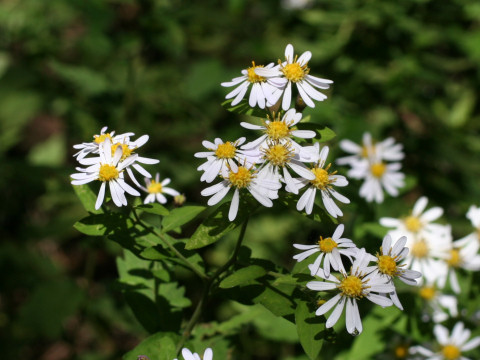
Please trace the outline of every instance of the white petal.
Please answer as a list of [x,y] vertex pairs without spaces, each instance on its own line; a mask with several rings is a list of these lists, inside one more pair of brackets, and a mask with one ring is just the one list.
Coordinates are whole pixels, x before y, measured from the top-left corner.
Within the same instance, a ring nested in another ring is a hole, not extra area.
[[237,214],[239,205],[239,191],[237,187],[234,192],[231,203],[228,216],[229,220],[232,221],[234,220]]

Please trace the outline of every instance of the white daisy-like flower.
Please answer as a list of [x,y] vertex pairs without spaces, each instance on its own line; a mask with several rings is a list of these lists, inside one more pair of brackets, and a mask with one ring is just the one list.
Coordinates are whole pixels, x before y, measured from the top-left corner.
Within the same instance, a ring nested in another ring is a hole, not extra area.
[[331,237],[323,238],[321,235],[317,245],[310,245],[294,244],[293,246],[296,248],[304,251],[292,257],[299,262],[304,260],[315,253],[320,252],[314,263],[309,265],[309,267],[312,276],[316,274],[321,266],[323,259],[323,270],[326,277],[330,276],[330,267],[337,271],[344,273],[346,272],[342,263],[341,254],[349,258],[350,262],[353,262],[352,257],[356,255],[358,249],[354,243],[349,239],[341,237],[344,230],[344,224],[339,224]]
[[221,138],[216,138],[213,143],[209,141],[203,141],[202,145],[210,151],[208,151],[195,153],[194,156],[198,158],[205,158],[208,160],[196,169],[204,172],[199,180],[211,183],[217,176],[227,176],[229,169],[231,169],[236,172],[238,168],[237,164],[242,164],[247,167],[251,167],[256,159],[245,155],[244,151],[237,149],[246,141],[245,137],[242,137],[233,142],[228,141],[224,142]]
[[361,145],[357,144],[350,140],[342,140],[339,144],[341,149],[346,152],[352,154],[348,156],[339,158],[335,161],[338,165],[353,165],[361,161],[368,160],[369,157],[373,156],[381,161],[399,161],[404,158],[403,145],[396,143],[394,139],[390,137],[380,142],[376,143],[373,141],[370,133],[366,132],[363,135]]
[[285,50],[285,55],[286,61],[282,62],[279,59],[279,66],[270,68],[256,68],[255,73],[260,76],[267,78],[271,84],[280,89],[283,96],[282,103],[283,111],[290,108],[292,96],[292,83],[296,84],[299,93],[305,104],[310,107],[315,107],[313,100],[322,101],[328,97],[314,88],[315,87],[321,89],[328,89],[333,82],[332,80],[324,79],[309,75],[310,70],[308,66],[308,63],[312,55],[311,51],[305,51],[297,60],[297,56],[294,57],[294,49],[292,45],[288,44]]
[[[417,285],[416,279],[422,276],[420,272],[403,268],[405,264],[400,264],[408,254],[409,250],[405,245],[407,241],[406,237],[402,237],[399,239],[392,245],[392,240],[390,236],[386,235],[383,240],[380,249],[380,253],[377,253],[375,262],[377,263],[377,267],[376,271],[382,276],[389,278],[391,281],[395,278],[399,278],[403,282],[409,285]],[[404,310],[395,291],[394,291],[388,295],[392,300],[395,306],[402,310]]]
[[463,322],[457,322],[454,327],[450,335],[448,329],[437,323],[434,328],[434,334],[440,347],[439,351],[433,351],[421,346],[415,346],[410,348],[410,353],[415,354],[420,354],[426,357],[426,360],[471,360],[462,354],[480,346],[480,337],[478,336],[471,339],[471,331],[465,328]]
[[466,236],[460,239],[456,243],[456,245],[462,247],[469,243],[473,243],[480,244],[480,207],[476,207],[475,205],[471,205],[466,215],[466,217],[470,220],[473,227],[474,227],[474,231]]
[[108,127],[106,126],[101,129],[101,130],[99,135],[93,135],[94,140],[91,142],[85,142],[81,144],[77,144],[72,146],[79,151],[73,155],[78,161],[82,159],[89,154],[98,154],[100,145],[106,138],[110,139],[111,143],[122,142],[126,137],[133,136],[135,133],[127,133],[116,135],[114,130],[108,133],[106,132]]
[[334,308],[326,323],[326,327],[330,328],[336,324],[346,306],[346,325],[347,331],[351,334],[360,334],[363,329],[358,307],[357,301],[365,298],[383,307],[392,306],[392,301],[384,295],[393,292],[395,288],[388,278],[379,276],[378,272],[374,272],[367,264],[372,260],[373,256],[365,252],[365,249],[360,249],[357,253],[356,258],[352,265],[350,274],[342,273],[342,279],[340,280],[331,274],[327,277],[322,269],[319,269],[316,275],[327,281],[311,281],[306,285],[310,290],[323,291],[334,290],[338,293],[332,298],[318,308],[316,312],[317,316],[323,315],[333,308]]
[[367,161],[360,161],[356,163],[352,163],[352,168],[348,173],[348,177],[365,180],[360,188],[359,195],[364,198],[369,202],[373,202],[382,203],[384,199],[384,190],[392,197],[398,196],[399,192],[398,190],[404,186],[404,181],[405,175],[400,171],[401,167],[401,163],[397,162],[393,163],[386,163],[376,156],[370,156]]
[[226,95],[226,99],[234,98],[230,106],[236,106],[244,97],[251,84],[251,89],[249,97],[249,104],[252,108],[258,105],[261,109],[265,109],[265,105],[270,106],[274,105],[278,100],[278,99],[281,94],[278,92],[276,87],[271,84],[269,79],[265,77],[257,75],[255,71],[257,69],[273,69],[279,66],[271,63],[264,67],[263,65],[256,65],[254,61],[252,61],[252,67],[250,67],[241,71],[242,76],[234,78],[231,82],[222,82],[220,86],[227,87],[238,86],[232,91]]
[[443,322],[449,318],[458,316],[458,301],[456,296],[444,294],[437,286],[434,282],[429,282],[418,289],[418,292],[421,298],[425,301],[428,306],[428,315],[425,316],[425,321],[429,321],[430,317],[436,323]]
[[[212,360],[213,358],[213,352],[211,348],[207,348],[204,353],[202,358],[200,355],[196,353],[192,353],[189,349],[183,347],[182,351],[182,355],[184,359],[185,360]],[[176,360],[178,359],[173,359]]]
[[248,190],[256,200],[264,206],[269,207],[273,207],[272,199],[278,198],[278,191],[281,186],[278,182],[267,179],[261,177],[257,177],[255,172],[250,169],[243,166],[238,166],[237,170],[230,169],[228,174],[223,181],[207,188],[202,191],[200,195],[212,197],[208,200],[208,205],[211,206],[216,204],[224,198],[231,188],[235,188],[229,211],[228,217],[230,221],[234,220],[237,214],[239,205],[240,193],[242,189]]
[[124,193],[126,192],[134,196],[140,196],[140,193],[125,182],[123,172],[127,168],[133,165],[139,155],[135,154],[122,160],[122,147],[118,147],[113,155],[111,150],[112,146],[109,138],[106,138],[100,145],[99,157],[93,158],[85,158],[80,161],[82,165],[90,165],[86,168],[76,168],[81,172],[70,175],[74,179],[71,183],[74,185],[82,185],[97,180],[102,182],[95,205],[95,209],[99,209],[104,200],[106,184],[108,183],[112,199],[116,206],[120,207],[128,204]]
[[336,191],[333,186],[345,187],[348,183],[347,179],[341,175],[336,175],[337,171],[329,172],[331,164],[325,165],[329,150],[328,146],[324,146],[320,152],[320,147],[318,143],[315,143],[313,147],[317,155],[318,160],[314,166],[310,170],[315,176],[313,180],[306,178],[299,179],[298,189],[302,188],[309,184],[311,184],[302,195],[297,203],[297,210],[301,212],[304,208],[307,214],[311,214],[313,207],[317,190],[321,191],[322,200],[326,210],[332,217],[336,218],[343,215],[343,213],[333,200],[333,198],[341,202],[346,204],[350,203],[350,200]]
[[169,177],[160,182],[160,177],[159,173],[156,173],[155,179],[145,178],[146,187],[141,186],[141,189],[149,193],[144,201],[145,204],[152,203],[156,201],[162,204],[166,204],[167,200],[164,194],[167,194],[173,196],[177,196],[181,194],[179,192],[167,186],[171,181]]
[[317,135],[314,131],[308,130],[297,130],[293,128],[296,124],[300,122],[302,118],[302,113],[298,112],[294,109],[290,109],[281,117],[280,113],[274,115],[272,120],[267,119],[262,126],[252,124],[245,122],[240,123],[241,126],[247,129],[256,130],[260,130],[265,133],[257,139],[242,146],[242,149],[248,150],[258,148],[263,148],[267,147],[268,142],[276,142],[283,144],[286,142],[291,142],[292,146],[299,152],[302,147],[292,139],[292,136],[305,139],[313,138]]

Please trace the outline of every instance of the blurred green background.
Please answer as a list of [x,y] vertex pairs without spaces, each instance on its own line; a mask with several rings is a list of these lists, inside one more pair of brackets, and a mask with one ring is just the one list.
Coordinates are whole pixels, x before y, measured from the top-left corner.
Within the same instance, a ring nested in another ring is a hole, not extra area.
[[[378,207],[367,204],[357,196],[359,183],[355,182],[343,192],[354,204],[342,207],[352,227],[356,221],[376,221],[375,216],[400,216],[422,193],[446,210],[445,220],[453,223],[456,238],[470,231],[464,215],[470,203],[479,203],[480,152],[478,90],[480,83],[480,3],[476,0],[370,0],[310,1],[298,9],[295,1],[258,1],[236,0],[213,1],[149,0],[3,0],[0,4],[0,182],[2,188],[0,262],[0,358],[56,360],[67,359],[97,360],[118,359],[147,335],[130,312],[116,284],[117,272],[114,258],[122,251],[110,241],[82,236],[71,225],[86,215],[69,182],[69,174],[75,172],[72,145],[90,140],[104,125],[120,133],[131,131],[150,135],[150,141],[141,149],[144,156],[162,159],[159,165],[148,168],[172,179],[172,186],[186,195],[188,203],[206,204],[196,167],[202,162],[192,156],[202,149],[201,140],[219,137],[225,140],[255,136],[238,125],[246,119],[226,111],[220,105],[228,91],[219,84],[236,76],[254,60],[258,64],[281,60],[287,43],[293,44],[298,55],[309,49],[314,54],[310,62],[311,74],[335,80],[328,100],[304,112],[339,135],[331,143],[330,162],[339,154],[338,139],[348,138],[359,142],[364,131],[371,131],[377,139],[392,135],[405,146],[404,169],[409,178],[410,190]],[[306,242],[326,230],[316,225],[309,228],[295,214],[272,210],[252,221],[247,245],[253,248],[255,256],[272,258],[278,263],[291,268],[292,242]],[[211,264],[223,263],[231,244],[226,241],[202,253]],[[257,359],[277,359],[279,350],[271,345],[257,344]]]

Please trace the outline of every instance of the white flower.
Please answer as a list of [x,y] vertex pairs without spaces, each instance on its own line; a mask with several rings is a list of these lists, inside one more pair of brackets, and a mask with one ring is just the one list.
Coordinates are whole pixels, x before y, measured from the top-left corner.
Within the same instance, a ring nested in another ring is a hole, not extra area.
[[[188,349],[183,347],[182,351],[182,355],[184,359],[185,360],[212,360],[213,358],[213,352],[211,348],[207,348],[204,353],[202,359],[197,353],[193,353]],[[173,359],[176,360],[178,359]]]
[[101,144],[99,150],[99,157],[93,158],[85,158],[80,161],[82,165],[91,165],[87,168],[76,168],[81,172],[70,175],[74,179],[71,183],[74,185],[82,185],[97,180],[102,182],[95,205],[95,209],[99,209],[102,204],[104,199],[106,183],[108,182],[112,199],[116,206],[120,207],[127,204],[126,198],[124,193],[126,192],[134,196],[140,196],[140,193],[125,182],[124,179],[123,170],[133,165],[136,160],[138,155],[135,154],[122,160],[122,147],[118,147],[112,157],[110,138],[106,138]]
[[108,127],[106,126],[101,129],[100,135],[94,135],[94,140],[91,142],[85,142],[81,144],[77,144],[72,147],[79,150],[74,156],[78,161],[82,159],[90,153],[97,154],[99,153],[99,146],[106,138],[110,139],[111,143],[121,142],[125,137],[132,136],[135,134],[131,133],[127,133],[114,136],[115,130],[109,133],[105,133]]
[[264,206],[269,207],[273,207],[272,199],[278,198],[278,190],[281,186],[278,182],[256,176],[256,175],[252,170],[242,166],[238,166],[237,171],[230,169],[227,177],[221,182],[207,188],[202,191],[200,195],[212,197],[208,200],[208,205],[211,206],[216,204],[223,199],[233,186],[235,189],[231,203],[228,217],[230,221],[234,220],[238,211],[240,192],[241,189],[247,189],[257,201],[258,201]]
[[308,265],[312,276],[317,273],[323,260],[323,270],[326,277],[330,276],[330,267],[337,271],[345,273],[345,270],[341,259],[341,255],[347,256],[351,262],[353,261],[351,257],[356,255],[358,250],[355,244],[349,239],[341,237],[344,230],[344,224],[339,224],[331,237],[323,238],[321,235],[317,245],[310,245],[294,244],[293,246],[298,249],[306,250],[292,257],[299,262],[320,251],[320,253],[314,262],[315,263]]
[[270,85],[270,80],[255,73],[255,69],[272,69],[278,67],[278,65],[274,67],[273,63],[268,64],[267,66],[257,65],[252,60],[252,67],[250,67],[241,71],[242,76],[234,78],[233,81],[221,83],[222,87],[227,87],[238,86],[232,91],[226,95],[226,99],[235,98],[231,103],[231,107],[237,105],[244,97],[251,84],[251,90],[249,98],[249,104],[253,109],[257,104],[261,109],[265,108],[265,105],[270,106],[274,105],[277,102],[280,95],[275,86]]
[[465,329],[463,322],[457,322],[455,325],[450,335],[448,329],[439,324],[435,325],[434,330],[434,334],[438,343],[441,346],[440,351],[436,352],[421,346],[415,346],[410,348],[410,352],[413,354],[420,354],[427,357],[426,360],[471,360],[463,355],[463,353],[472,350],[480,345],[480,337],[477,336],[470,340],[471,332],[469,329]]
[[335,308],[327,320],[326,327],[330,328],[335,325],[341,315],[346,303],[346,325],[347,331],[351,334],[360,334],[363,329],[358,307],[357,301],[365,298],[383,307],[392,306],[392,301],[385,296],[379,294],[386,294],[391,293],[395,289],[393,284],[389,283],[389,279],[379,276],[377,272],[372,272],[372,268],[368,267],[368,263],[372,260],[373,256],[365,252],[365,249],[360,249],[357,253],[356,258],[352,265],[350,274],[342,273],[343,279],[340,280],[331,274],[327,277],[322,269],[319,269],[316,275],[327,281],[310,281],[306,286],[312,290],[321,291],[336,290],[337,294],[317,309],[316,315],[323,315],[330,310],[335,307]]
[[194,153],[195,158],[207,158],[207,161],[198,167],[197,170],[204,171],[200,179],[201,181],[212,182],[218,175],[227,176],[229,169],[231,169],[236,172],[238,168],[237,162],[238,163],[248,167],[252,166],[254,160],[244,154],[243,150],[238,150],[238,147],[245,142],[245,138],[242,137],[233,142],[228,141],[224,143],[220,138],[215,138],[214,143],[207,141],[203,141],[202,145],[210,151]]
[[[436,323],[443,322],[449,318],[458,316],[458,309],[457,307],[458,301],[456,296],[443,294],[434,283],[429,281],[427,284],[419,288],[419,294],[422,299],[426,302],[429,308],[429,311],[432,315],[432,320]],[[429,321],[429,316],[426,316],[425,321]]]
[[466,217],[470,220],[473,227],[474,227],[474,231],[456,242],[457,246],[463,247],[469,242],[480,244],[480,207],[476,207],[475,205],[471,205],[466,215]]
[[311,180],[307,178],[300,179],[298,187],[299,189],[309,184],[309,186],[297,202],[297,210],[300,211],[304,209],[307,214],[311,214],[313,207],[317,190],[321,192],[323,203],[328,213],[335,218],[338,216],[342,216],[343,214],[332,198],[332,197],[341,202],[346,204],[350,203],[349,199],[339,193],[333,189],[333,186],[337,186],[342,187],[348,185],[348,181],[344,176],[336,175],[336,171],[329,173],[329,171],[331,164],[329,164],[324,168],[329,149],[326,145],[320,150],[319,144],[315,143],[313,147],[317,155],[318,160],[314,167],[309,170],[314,174],[315,178]]
[[301,148],[300,145],[293,141],[292,136],[305,139],[316,137],[316,132],[309,130],[296,130],[292,128],[302,119],[302,113],[298,112],[294,109],[289,109],[280,120],[280,113],[273,116],[273,120],[266,120],[263,126],[251,124],[246,122],[241,122],[240,125],[245,128],[253,130],[262,130],[265,134],[257,139],[242,146],[242,149],[248,150],[258,148],[265,148],[269,142],[278,142],[282,144],[289,141],[298,152]]
[[280,66],[268,69],[266,68],[256,68],[255,73],[260,76],[268,78],[270,83],[280,89],[283,95],[282,106],[283,110],[289,109],[292,97],[292,83],[296,84],[299,93],[306,105],[310,107],[316,107],[312,100],[323,101],[328,97],[317,90],[314,87],[327,90],[334,81],[315,77],[309,74],[308,62],[312,55],[310,51],[304,52],[298,59],[294,54],[294,49],[292,45],[288,44],[285,50],[285,55],[286,61],[282,62],[279,60]]
[[149,178],[145,178],[146,187],[141,186],[141,189],[149,193],[144,201],[145,204],[150,203],[157,201],[162,204],[166,204],[167,200],[164,194],[167,194],[173,196],[177,196],[181,194],[179,192],[167,186],[171,181],[168,177],[161,182],[160,181],[159,173],[156,173],[155,180]]

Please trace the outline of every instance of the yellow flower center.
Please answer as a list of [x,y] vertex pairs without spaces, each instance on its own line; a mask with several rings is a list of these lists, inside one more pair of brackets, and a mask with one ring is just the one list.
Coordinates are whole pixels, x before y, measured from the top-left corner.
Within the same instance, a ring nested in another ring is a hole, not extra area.
[[271,163],[276,166],[284,166],[290,161],[294,154],[287,144],[276,144],[270,146],[264,152],[264,157]]
[[376,163],[371,165],[371,172],[373,176],[377,178],[381,178],[385,172],[386,170],[386,166],[384,163],[380,162],[381,163]]
[[408,231],[416,233],[417,232],[422,228],[422,224],[419,218],[418,218],[414,216],[409,216],[405,218],[404,222],[405,226]]
[[94,142],[98,144],[102,143],[107,138],[111,140],[111,136],[110,133],[105,133],[107,134],[95,135],[94,136]]
[[290,132],[290,130],[288,126],[285,122],[281,121],[273,121],[266,124],[266,131],[265,131],[270,140],[279,140],[284,138],[288,136]]
[[454,267],[458,267],[461,263],[462,259],[461,258],[460,253],[458,249],[452,249],[450,252],[450,257],[447,262],[449,266]]
[[215,154],[218,158],[223,159],[230,159],[235,157],[236,148],[231,142],[227,142],[223,144],[219,144],[215,152]]
[[296,58],[295,57],[295,62],[288,64],[281,68],[281,70],[286,78],[290,81],[295,82],[301,81],[309,72],[309,69],[306,64],[302,66],[300,66],[300,64],[296,62]]
[[248,81],[251,83],[265,82],[266,78],[258,75],[255,73],[255,69],[257,68],[261,68],[265,67],[263,65],[259,65],[257,66],[253,60],[252,63],[252,67],[251,67],[247,69],[248,75]]
[[429,249],[427,244],[424,240],[420,240],[415,242],[412,246],[410,250],[413,257],[419,258],[423,258],[427,256],[429,252]]
[[324,239],[320,236],[320,240],[318,242],[319,246],[321,251],[325,253],[331,253],[334,248],[338,247],[338,245],[333,239],[329,237]]
[[363,286],[362,281],[359,277],[351,275],[342,280],[339,286],[338,287],[342,293],[343,296],[346,296],[352,298],[362,298],[363,296]]
[[249,169],[246,168],[242,166],[238,167],[238,171],[235,173],[231,170],[228,178],[232,186],[239,188],[243,188],[247,187],[250,183],[253,177],[252,174]]
[[325,169],[317,167],[316,167],[310,170],[315,174],[315,179],[310,181],[315,187],[321,190],[323,190],[330,185],[330,184],[334,182],[334,180],[330,179],[330,175],[332,175],[336,174],[336,170],[330,174],[329,175],[328,171],[331,166],[329,163]]
[[382,256],[378,256],[378,267],[381,273],[391,276],[393,276],[397,275],[397,266],[396,262],[394,258],[388,255],[380,255]]
[[109,181],[113,179],[117,179],[119,175],[119,172],[115,166],[107,164],[102,164],[99,171],[99,176],[98,180],[103,181],[101,182]]
[[317,306],[320,306],[324,304],[325,302],[326,304],[326,300],[324,299],[320,299],[318,300],[317,301]]
[[366,158],[368,158],[369,155],[374,153],[375,151],[375,147],[376,146],[372,145],[369,147],[368,148],[365,144],[364,146],[363,144],[361,152],[361,157]]
[[399,359],[403,359],[407,357],[408,353],[408,347],[404,345],[399,345],[394,349],[395,357]]
[[163,187],[161,183],[154,181],[156,180],[151,180],[150,186],[149,184],[147,188],[147,189],[150,194],[162,193],[163,189]]
[[461,353],[458,347],[454,345],[449,345],[451,344],[444,346],[442,349],[442,353],[444,357],[448,360],[454,360],[459,358],[461,354]]
[[428,301],[432,300],[435,296],[436,295],[436,291],[434,287],[432,286],[423,286],[419,291],[419,295],[424,299]]
[[112,157],[113,157],[115,153],[117,148],[120,147],[122,148],[122,155],[121,159],[122,161],[124,160],[131,155],[134,150],[135,149],[130,149],[127,144],[115,143],[117,144],[112,145],[111,149]]

